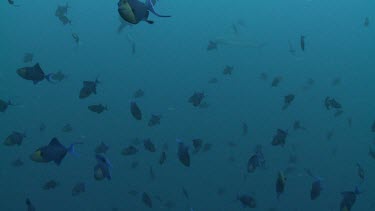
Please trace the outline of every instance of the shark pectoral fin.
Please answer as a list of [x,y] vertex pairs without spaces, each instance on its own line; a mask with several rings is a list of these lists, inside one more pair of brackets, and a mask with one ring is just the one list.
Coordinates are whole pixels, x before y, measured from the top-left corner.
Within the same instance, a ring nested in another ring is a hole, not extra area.
[[156,12],[154,8],[154,3],[153,5],[152,0],[146,0],[146,5],[149,11],[155,15],[159,17],[172,17],[169,15],[161,15]]

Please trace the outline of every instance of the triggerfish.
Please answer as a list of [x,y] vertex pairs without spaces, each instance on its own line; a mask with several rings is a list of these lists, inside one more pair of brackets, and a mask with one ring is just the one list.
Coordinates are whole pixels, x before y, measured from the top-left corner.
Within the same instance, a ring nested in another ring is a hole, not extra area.
[[154,8],[154,4],[152,0],[148,0],[144,3],[137,0],[119,0],[118,5],[118,11],[120,16],[126,21],[133,24],[137,24],[142,21],[145,21],[150,24],[153,24],[154,22],[148,19],[149,13],[150,12],[159,17],[172,17],[168,15],[161,15],[156,12]]

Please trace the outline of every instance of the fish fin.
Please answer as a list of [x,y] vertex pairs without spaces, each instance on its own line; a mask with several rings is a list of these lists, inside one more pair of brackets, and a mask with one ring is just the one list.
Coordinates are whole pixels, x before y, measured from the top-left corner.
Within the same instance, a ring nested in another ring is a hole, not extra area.
[[63,156],[61,156],[54,160],[54,162],[57,163],[55,164],[59,166],[60,165],[62,161],[65,156],[64,154]]
[[48,145],[51,146],[55,146],[58,147],[56,146],[60,147],[64,147],[55,136],[50,142]]
[[56,81],[53,80],[52,77],[54,74],[55,73],[49,73],[51,74],[47,74],[45,77],[46,80],[51,83],[56,84]]
[[150,20],[144,20],[149,24],[154,24],[154,21]]
[[75,156],[79,156],[79,154],[75,152],[75,147],[74,146],[78,144],[84,144],[81,142],[76,142],[78,143],[74,143],[70,145],[67,149],[67,151],[70,155],[71,154]]
[[154,3],[153,5],[152,0],[146,0],[146,5],[149,11],[155,15],[159,17],[172,17],[169,15],[161,15],[156,12],[154,8]]
[[33,84],[35,85],[39,83],[39,81],[37,80],[33,80]]

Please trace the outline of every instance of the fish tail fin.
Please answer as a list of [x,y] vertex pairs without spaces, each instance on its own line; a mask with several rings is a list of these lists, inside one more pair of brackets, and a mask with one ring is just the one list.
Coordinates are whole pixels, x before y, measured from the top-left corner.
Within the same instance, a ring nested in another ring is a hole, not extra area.
[[47,74],[45,77],[46,80],[51,83],[55,84],[57,82],[52,79],[52,78],[54,74],[55,73],[49,73],[51,74]]
[[361,192],[358,186],[356,186],[354,192],[354,193],[358,195],[362,193],[362,190]]
[[69,146],[67,150],[69,154],[71,154],[75,156],[79,156],[79,155],[75,150],[75,145],[82,144],[84,143],[81,142],[76,142],[78,143],[74,143]]
[[159,17],[172,17],[169,15],[161,15],[156,12],[154,8],[154,3],[153,5],[152,0],[146,0],[146,5],[149,11],[155,15]]

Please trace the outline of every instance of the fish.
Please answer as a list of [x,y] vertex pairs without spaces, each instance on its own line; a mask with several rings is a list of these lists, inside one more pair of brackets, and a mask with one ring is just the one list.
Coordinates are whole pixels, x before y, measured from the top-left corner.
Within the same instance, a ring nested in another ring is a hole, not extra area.
[[14,1],[15,0],[6,0],[9,2],[7,3],[15,7],[19,7],[21,5],[16,5]]
[[280,129],[277,129],[277,131],[273,138],[272,143],[270,143],[274,146],[279,146],[277,145],[283,146],[285,145],[287,136],[288,134],[288,132]]
[[289,53],[291,53],[291,55],[295,56],[296,52],[296,51],[293,46],[290,40],[288,40],[289,49]]
[[186,167],[190,167],[190,158],[188,145],[187,147],[181,140],[177,139],[176,141],[178,145],[177,154],[178,157],[180,162]]
[[187,199],[189,199],[189,195],[187,190],[183,187],[182,186],[182,190],[183,196]]
[[152,114],[150,119],[148,123],[148,126],[151,127],[155,126],[160,124],[161,115],[156,115]]
[[104,142],[101,142],[95,149],[95,153],[98,154],[105,154],[108,150],[109,149],[108,145],[104,144]]
[[271,87],[277,87],[282,80],[282,77],[280,76],[278,76],[274,78],[271,84]]
[[261,145],[257,145],[255,151],[255,153],[248,159],[247,166],[247,172],[250,173],[256,172],[255,171],[256,169],[260,167],[265,167],[265,162],[266,162],[262,151],[262,147]]
[[295,120],[297,121],[294,121],[293,125],[293,129],[296,130],[306,130],[306,128],[302,126],[301,125],[301,124],[299,120]]
[[327,96],[324,101],[324,104],[327,110],[330,110],[331,108],[338,109],[342,109],[342,105],[335,99],[328,96]]
[[111,180],[112,176],[111,175],[111,170],[112,166],[108,159],[102,155],[98,154],[95,155],[95,156],[97,163],[94,167],[94,176],[95,180],[99,181],[104,179]]
[[49,190],[54,189],[60,184],[54,180],[50,180],[48,181],[42,186],[43,190]]
[[63,15],[62,16],[58,16],[58,18],[63,25],[71,24],[72,22],[67,16]]
[[142,113],[140,109],[135,101],[131,101],[130,104],[130,111],[132,115],[134,118],[134,119],[138,120],[142,120]]
[[371,147],[369,147],[369,152],[370,158],[371,156],[374,160],[375,158],[375,150]]
[[167,158],[166,156],[166,152],[164,151],[162,151],[160,156],[159,159],[159,164],[162,165],[164,164]]
[[300,38],[300,46],[302,51],[305,51],[305,38],[307,38],[303,35],[301,35]]
[[84,182],[79,182],[75,184],[72,189],[72,196],[76,196],[80,194],[85,192],[86,188],[86,186]]
[[239,200],[244,208],[248,207],[249,208],[256,208],[257,205],[254,197],[250,195],[246,194],[238,194],[237,196],[237,200]]
[[55,16],[58,16],[67,15],[68,10],[70,7],[67,2],[66,5],[63,6],[59,5],[56,10],[55,12]]
[[342,198],[341,202],[340,203],[340,211],[350,211],[355,203],[356,201],[357,196],[360,194],[359,188],[357,187],[356,186],[354,191],[347,191],[341,192]]
[[78,144],[83,144],[80,142],[74,143],[72,144],[68,147],[63,146],[55,136],[50,142],[48,145],[40,147],[37,149],[30,155],[30,159],[35,162],[42,163],[48,163],[52,161],[57,165],[59,166],[66,155],[67,153],[74,154],[75,154],[74,147],[74,146]]
[[84,99],[88,97],[93,94],[97,94],[97,84],[99,84],[100,83],[98,79],[94,80],[96,81],[84,81],[81,89],[79,95],[79,99]]
[[308,175],[309,176],[313,178],[315,180],[312,183],[310,191],[310,198],[311,200],[315,200],[320,196],[321,192],[323,189],[322,183],[323,179],[320,177],[313,175],[313,174],[309,169],[305,169],[305,170]]
[[126,147],[122,150],[121,154],[125,156],[131,155],[135,155],[138,151],[139,150],[135,147],[131,145],[127,147]]
[[71,132],[73,130],[72,126],[68,123],[69,124],[65,124],[62,128],[62,132],[66,132],[64,133]]
[[19,158],[17,159],[12,161],[11,164],[13,167],[20,167],[24,165],[24,162]]
[[150,152],[154,152],[156,151],[156,147],[155,146],[151,140],[151,139],[148,138],[148,139],[143,140],[143,144],[145,149]]
[[63,72],[59,71],[55,73],[52,73],[51,78],[53,81],[57,81],[60,82],[67,78],[67,77]]
[[12,146],[16,145],[20,146],[22,144],[23,140],[26,136],[26,133],[24,133],[13,131],[15,132],[13,132],[9,135],[8,136],[3,143],[4,143],[4,145],[8,146]]
[[290,106],[290,105],[294,100],[295,99],[295,95],[294,94],[291,94],[284,96],[284,104],[282,108],[282,110],[284,110]]
[[152,167],[153,166],[150,166],[149,171],[150,176],[151,180],[155,180],[156,176],[154,171]]
[[214,41],[210,40],[207,46],[206,50],[208,51],[217,50],[218,48],[218,43]]
[[193,139],[192,141],[194,149],[194,153],[195,151],[196,153],[200,151],[202,149],[203,145],[203,140],[201,139]]
[[141,89],[136,90],[133,94],[133,98],[139,98],[144,96],[144,91]]
[[226,65],[223,71],[223,74],[226,75],[231,75],[234,69],[234,66],[232,66]]
[[279,198],[282,193],[284,193],[286,181],[286,177],[284,175],[282,171],[279,171],[277,176],[275,188],[276,189],[277,199],[279,199]]
[[88,108],[89,110],[98,114],[102,113],[103,112],[108,110],[108,107],[101,104],[96,104],[92,105],[89,105]]
[[13,105],[11,101],[9,100],[10,101],[5,101],[1,99],[0,100],[0,112],[5,112],[8,108],[8,107]]
[[209,84],[214,84],[218,83],[218,79],[216,78],[212,78],[209,80],[208,81]]
[[80,39],[77,33],[72,33],[72,37],[77,45],[81,44],[80,43]]
[[364,22],[364,26],[367,27],[369,27],[370,21],[368,17],[366,17]]
[[268,74],[264,72],[262,72],[261,74],[260,72],[259,78],[264,81],[268,80]]
[[337,77],[339,78],[334,78],[331,83],[332,86],[337,86],[341,84],[341,78]]
[[151,0],[146,0],[146,2],[144,3],[137,0],[119,0],[118,5],[118,12],[121,17],[126,21],[132,24],[137,24],[142,21],[144,21],[150,24],[154,24],[154,21],[147,19],[149,18],[149,14],[150,12],[159,17],[172,17],[169,15],[161,15],[156,12],[154,8],[154,5]]
[[33,53],[25,53],[23,57],[23,61],[24,63],[28,63],[33,61],[34,55]]
[[242,136],[246,136],[248,133],[248,126],[246,122],[242,122]]
[[152,200],[149,195],[145,192],[143,192],[141,197],[142,197],[141,199],[144,205],[145,204],[148,208],[152,208],[153,206]]
[[42,132],[44,132],[46,129],[46,125],[43,123],[41,123],[39,127],[39,131]]
[[365,178],[365,171],[363,167],[358,163],[356,164],[357,166],[357,173],[361,180],[363,181]]
[[29,198],[28,199],[27,197],[25,202],[27,207],[27,211],[36,211],[36,208],[35,207]]
[[202,92],[194,92],[192,96],[189,97],[188,102],[192,104],[195,107],[201,106],[200,105],[202,102],[205,96],[206,95]]
[[17,74],[22,78],[26,80],[32,81],[35,84],[37,84],[45,79],[50,82],[53,83],[52,79],[51,78],[52,74],[45,74],[41,67],[40,67],[39,63],[37,63],[33,66],[23,67],[16,70]]

